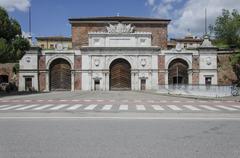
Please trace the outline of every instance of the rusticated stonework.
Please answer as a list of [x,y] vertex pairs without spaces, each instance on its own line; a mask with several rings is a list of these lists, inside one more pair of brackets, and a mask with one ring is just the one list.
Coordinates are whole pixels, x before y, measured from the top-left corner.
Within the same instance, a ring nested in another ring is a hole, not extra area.
[[218,84],[221,85],[230,85],[235,81],[236,81],[237,78],[235,74],[231,65],[230,60],[231,54],[227,53],[220,53],[222,54],[218,54],[217,58],[218,64]]

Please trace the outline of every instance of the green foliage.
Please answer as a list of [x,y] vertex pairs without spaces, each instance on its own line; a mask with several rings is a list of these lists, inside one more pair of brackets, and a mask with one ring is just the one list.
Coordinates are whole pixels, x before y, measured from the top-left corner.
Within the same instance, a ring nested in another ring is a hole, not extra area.
[[238,11],[237,10],[233,10],[230,14],[230,11],[228,10],[223,9],[222,14],[222,15],[216,18],[215,24],[210,26],[210,31],[214,33],[215,35],[216,40],[216,44],[220,44],[219,43],[224,46],[228,45],[229,46],[235,46],[239,48],[240,48],[240,15]]
[[30,44],[29,44],[28,40],[22,37],[21,28],[18,22],[14,19],[10,18],[6,10],[0,7],[0,52],[0,62],[2,63],[11,62],[15,62],[19,60],[24,54],[24,52],[30,48]]

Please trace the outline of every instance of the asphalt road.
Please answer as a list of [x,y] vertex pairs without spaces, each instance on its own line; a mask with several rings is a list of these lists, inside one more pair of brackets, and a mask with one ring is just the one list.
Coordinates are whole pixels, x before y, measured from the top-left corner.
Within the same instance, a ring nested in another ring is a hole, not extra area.
[[176,119],[170,120],[148,120],[94,119],[0,119],[0,157],[3,158],[161,158],[239,158],[240,152],[240,122],[236,120],[216,120],[212,119],[206,120],[180,120]]

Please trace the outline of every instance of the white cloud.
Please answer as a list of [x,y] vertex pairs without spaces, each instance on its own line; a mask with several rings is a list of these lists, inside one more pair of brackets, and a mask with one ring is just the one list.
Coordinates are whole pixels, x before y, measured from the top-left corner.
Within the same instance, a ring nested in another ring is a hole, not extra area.
[[4,8],[9,11],[13,11],[17,10],[22,11],[27,11],[30,5],[30,0],[0,0],[0,6]]
[[[222,9],[227,9],[229,10],[236,9],[240,10],[239,0],[200,0],[202,1],[190,0],[184,2],[186,3],[182,4],[181,4],[181,0],[163,0],[158,3],[155,2],[153,6],[152,7],[152,11],[155,17],[172,19],[172,21],[170,25],[169,26],[169,30],[170,36],[175,36],[177,37],[186,35],[188,29],[190,29],[193,35],[203,36],[204,31],[205,7],[207,10],[208,24],[213,24],[217,16],[221,15],[222,11]],[[180,4],[181,5],[181,6],[179,9]],[[154,8],[159,8],[157,9]]]

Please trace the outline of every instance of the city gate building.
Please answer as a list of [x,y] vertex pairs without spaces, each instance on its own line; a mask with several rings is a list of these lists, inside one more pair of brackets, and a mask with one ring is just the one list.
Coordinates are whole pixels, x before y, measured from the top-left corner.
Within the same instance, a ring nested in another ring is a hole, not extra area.
[[167,51],[168,35],[167,27],[171,20],[165,19],[131,17],[98,17],[69,19],[72,29],[72,43],[73,49],[69,50],[59,44],[55,50],[42,50],[36,47],[26,53],[20,62],[19,87],[19,91],[30,90],[44,91],[67,90],[71,91],[78,90],[101,90],[105,91],[112,90],[157,90],[161,86],[167,86],[171,84],[195,84],[193,85],[204,84],[214,85],[223,84],[230,84],[231,78],[225,80],[224,75],[233,76],[234,72],[227,70],[219,71],[219,61],[229,65],[228,60],[220,60],[230,55],[225,52],[219,52],[217,48],[212,45],[207,36],[205,37],[203,43],[196,49],[190,51],[179,45]]

